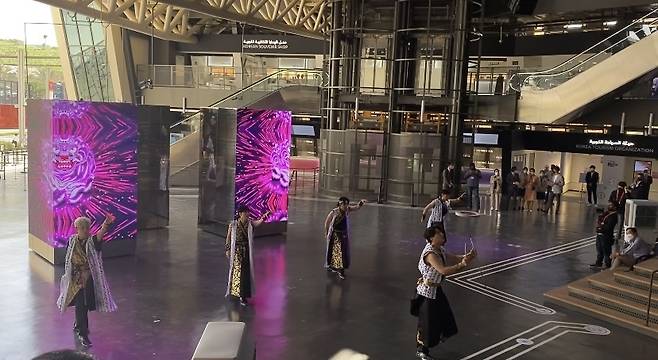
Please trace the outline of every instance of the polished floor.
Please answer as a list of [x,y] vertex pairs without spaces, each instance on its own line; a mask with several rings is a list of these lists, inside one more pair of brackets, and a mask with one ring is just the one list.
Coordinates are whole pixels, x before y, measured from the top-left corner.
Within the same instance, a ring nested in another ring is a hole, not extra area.
[[[408,314],[408,304],[417,276],[416,266],[423,243],[418,209],[370,205],[353,215],[351,222],[353,264],[346,281],[338,281],[323,270],[324,243],[321,225],[333,202],[309,199],[291,199],[290,223],[286,237],[258,238],[255,245],[256,296],[245,310],[225,299],[227,261],[223,255],[224,239],[196,230],[196,196],[182,195],[171,197],[171,226],[167,229],[140,233],[136,256],[105,260],[105,269],[120,310],[113,314],[91,314],[91,336],[95,346],[89,350],[100,359],[189,359],[207,322],[228,319],[246,321],[257,346],[257,359],[328,359],[342,349],[351,349],[375,359],[414,359],[415,319]],[[444,287],[458,321],[460,332],[432,352],[439,359],[560,359],[633,360],[654,359],[658,353],[658,342],[625,329],[543,303],[543,292],[589,274],[588,264],[594,255],[594,247],[583,240],[579,246],[561,245],[591,236],[595,213],[572,199],[566,202],[560,216],[548,216],[537,213],[504,213],[472,219],[451,217],[448,249],[460,253],[471,233],[480,255],[473,267],[534,253],[543,255],[520,257],[525,261],[501,263],[493,272],[491,267],[470,273],[484,288],[447,283]],[[60,314],[55,305],[62,268],[55,268],[27,249],[27,195],[22,174],[0,182],[0,359],[28,359],[45,351],[76,347],[72,333],[73,311]],[[557,312],[546,314],[532,309],[532,303]],[[540,252],[557,246],[558,250]]]

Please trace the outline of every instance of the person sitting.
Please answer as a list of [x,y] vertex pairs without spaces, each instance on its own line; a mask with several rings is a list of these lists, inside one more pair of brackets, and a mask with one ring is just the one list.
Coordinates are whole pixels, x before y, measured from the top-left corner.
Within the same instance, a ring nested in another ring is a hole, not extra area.
[[636,263],[647,259],[650,255],[651,250],[648,244],[641,239],[638,235],[637,229],[633,227],[626,228],[625,237],[625,241],[623,249],[620,251],[615,251],[612,256],[613,262],[611,269],[612,271],[621,265],[627,266],[632,268]]

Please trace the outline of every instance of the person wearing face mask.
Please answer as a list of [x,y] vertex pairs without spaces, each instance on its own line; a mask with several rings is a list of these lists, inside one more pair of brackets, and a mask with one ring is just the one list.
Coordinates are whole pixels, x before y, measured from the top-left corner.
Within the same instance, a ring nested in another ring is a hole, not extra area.
[[623,229],[623,224],[625,212],[625,204],[630,194],[628,193],[627,186],[626,182],[620,181],[616,190],[612,191],[609,197],[609,202],[614,204],[617,210],[618,218],[617,234],[617,238],[621,238],[621,234]]
[[237,217],[229,225],[225,245],[225,252],[226,256],[229,260],[229,269],[226,294],[226,298],[230,296],[239,300],[242,306],[247,306],[247,301],[252,295],[254,290],[253,269],[253,228],[260,226],[269,216],[269,211],[256,220],[250,220],[250,210],[244,205],[239,205],[237,209]]
[[552,185],[547,207],[546,212],[547,213],[551,212],[555,202],[555,215],[559,214],[561,202],[561,197],[563,189],[565,183],[564,178],[560,172],[560,168],[556,165],[553,170],[553,174],[551,180]]
[[507,175],[505,180],[506,183],[507,195],[509,198],[509,202],[508,209],[516,210],[521,206],[519,194],[520,194],[520,177],[517,171],[517,168],[513,166],[510,171]]
[[350,252],[348,230],[348,218],[351,213],[362,208],[367,201],[363,199],[356,205],[350,205],[350,200],[346,197],[340,197],[336,207],[330,211],[326,218],[324,226],[324,233],[326,237],[327,246],[325,259],[326,259],[325,267],[330,271],[336,273],[341,280],[345,278],[345,271],[350,267]]
[[439,227],[430,227],[425,230],[424,236],[427,242],[420,256],[418,264],[418,269],[421,275],[417,282],[416,295],[412,301],[411,314],[418,317],[417,332],[416,336],[417,350],[416,354],[418,358],[426,360],[432,359],[429,353],[430,349],[458,332],[456,322],[448,301],[442,289],[442,283],[445,277],[458,272],[466,267],[477,256],[474,249],[463,255],[454,255],[447,253],[444,247],[446,241],[444,232]]
[[490,211],[500,211],[500,205],[502,189],[502,178],[498,169],[494,169],[494,174],[490,178],[490,186],[491,206]]
[[519,210],[523,211],[525,208],[525,203],[526,187],[529,173],[528,175],[529,170],[526,166],[522,170],[521,174],[519,175],[520,183],[519,190],[518,188],[519,193],[518,195],[519,199],[522,199]]
[[524,198],[525,202],[525,208],[530,212],[532,212],[534,205],[536,201],[536,191],[538,184],[539,180],[535,173],[535,168],[530,168],[528,174],[525,179],[525,194]]
[[649,245],[641,239],[638,235],[637,229],[633,227],[630,227],[626,229],[624,240],[624,246],[621,251],[615,251],[612,256],[613,262],[610,270],[614,270],[621,265],[631,267],[649,257],[651,250]]
[[590,267],[600,268],[604,262],[607,269],[611,266],[611,259],[612,247],[614,243],[614,230],[617,223],[617,217],[616,208],[613,203],[609,203],[607,210],[598,218],[596,226],[596,243],[597,257],[595,263],[591,264]]
[[646,181],[645,177],[642,173],[638,173],[634,182],[630,187],[631,189],[631,199],[640,199],[647,200],[649,193],[649,187]]
[[454,180],[455,176],[454,169],[454,164],[451,162],[449,162],[447,168],[443,170],[442,175],[442,190],[448,190],[451,195],[454,192],[455,188]]
[[112,296],[104,273],[101,253],[103,238],[116,218],[108,214],[100,228],[95,235],[91,235],[91,219],[84,217],[77,218],[74,222],[76,233],[69,239],[65,259],[65,270],[60,282],[60,295],[57,301],[58,308],[63,312],[70,306],[75,306],[75,323],[73,329],[81,345],[86,348],[92,345],[89,339],[88,315],[89,311],[111,312],[116,311],[117,307]]

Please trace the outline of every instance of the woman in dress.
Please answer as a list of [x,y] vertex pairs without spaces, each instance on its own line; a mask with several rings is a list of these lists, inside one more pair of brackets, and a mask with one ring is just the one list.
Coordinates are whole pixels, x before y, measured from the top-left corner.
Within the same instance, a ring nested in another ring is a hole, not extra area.
[[337,207],[331,210],[325,220],[324,229],[326,236],[327,245],[326,254],[326,265],[327,270],[337,273],[340,279],[345,279],[345,271],[350,267],[350,254],[348,230],[348,218],[350,213],[361,208],[367,201],[362,199],[357,205],[350,205],[349,199],[345,197],[340,197],[338,201]]
[[458,272],[467,266],[470,261],[476,257],[475,249],[466,254],[457,256],[447,253],[444,248],[446,241],[444,232],[438,227],[430,227],[425,230],[424,236],[427,242],[420,256],[418,267],[421,276],[418,280],[416,290],[417,296],[416,301],[418,309],[418,322],[416,339],[417,345],[417,357],[425,360],[432,359],[429,353],[430,349],[457,333],[457,326],[449,303],[441,287],[442,280],[447,276]]
[[65,269],[60,284],[60,295],[57,301],[58,308],[63,312],[70,306],[75,306],[75,323],[73,329],[83,347],[90,347],[92,344],[88,336],[89,332],[88,325],[88,311],[112,312],[118,309],[113,299],[104,273],[101,252],[103,237],[115,219],[113,215],[107,215],[105,220],[94,236],[90,235],[91,220],[86,217],[79,217],[73,222],[77,233],[69,239],[65,260]]
[[491,210],[492,211],[499,211],[502,189],[502,178],[498,169],[495,169],[493,174],[490,179]]
[[525,184],[525,193],[524,197],[525,203],[525,209],[532,213],[535,202],[537,198],[536,192],[539,184],[539,179],[535,173],[535,169],[531,168],[528,175],[526,176],[524,184]]
[[249,209],[242,205],[238,207],[238,214],[237,219],[233,220],[229,225],[225,245],[226,255],[229,260],[229,267],[228,282],[226,296],[231,296],[240,300],[241,305],[247,306],[247,299],[251,297],[254,290],[253,273],[253,258],[252,254],[253,244],[253,228],[262,224],[268,216],[269,212],[264,213],[258,220],[251,220],[249,217]]

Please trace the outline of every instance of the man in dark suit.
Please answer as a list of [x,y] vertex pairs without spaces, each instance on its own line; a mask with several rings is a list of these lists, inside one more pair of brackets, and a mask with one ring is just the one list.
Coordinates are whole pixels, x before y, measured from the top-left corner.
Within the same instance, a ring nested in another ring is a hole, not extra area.
[[623,224],[625,211],[625,204],[630,195],[627,189],[627,185],[625,181],[620,181],[616,190],[612,191],[609,197],[609,203],[614,204],[617,210],[618,218],[617,224],[618,226],[617,235],[617,239],[621,238],[623,228]]
[[586,174],[585,179],[587,190],[588,198],[588,202],[589,206],[593,205],[597,205],[597,187],[599,180],[599,173],[595,171],[595,166],[591,165],[588,172]]

